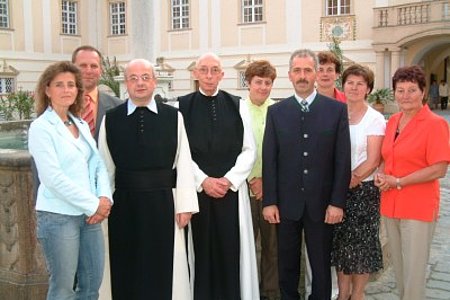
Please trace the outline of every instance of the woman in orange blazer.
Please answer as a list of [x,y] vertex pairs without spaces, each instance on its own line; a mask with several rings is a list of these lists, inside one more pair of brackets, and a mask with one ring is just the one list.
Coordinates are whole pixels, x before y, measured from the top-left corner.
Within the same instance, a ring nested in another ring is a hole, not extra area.
[[382,157],[384,161],[380,167],[374,183],[382,190],[381,201],[381,213],[385,220],[400,299],[417,300],[425,299],[426,266],[428,261],[430,246],[439,210],[440,191],[438,179],[445,176],[450,159],[449,130],[446,120],[430,111],[428,106],[423,104],[426,83],[425,74],[419,66],[400,67],[395,73],[393,79],[394,94],[400,110],[389,119],[382,148]]

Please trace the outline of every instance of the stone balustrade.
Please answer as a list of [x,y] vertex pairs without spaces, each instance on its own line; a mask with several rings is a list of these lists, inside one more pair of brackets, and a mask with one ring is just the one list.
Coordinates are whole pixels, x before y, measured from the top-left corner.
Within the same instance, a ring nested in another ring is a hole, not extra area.
[[447,21],[450,21],[450,3],[446,0],[440,0],[442,1],[419,2],[415,2],[410,4],[377,8],[374,9],[374,27],[383,27],[400,26],[418,24],[424,24]]

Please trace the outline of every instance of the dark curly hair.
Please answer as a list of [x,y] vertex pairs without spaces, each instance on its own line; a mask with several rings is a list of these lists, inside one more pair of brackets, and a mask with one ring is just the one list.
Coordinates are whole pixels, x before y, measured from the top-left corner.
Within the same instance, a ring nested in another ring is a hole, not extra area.
[[413,66],[407,66],[398,68],[394,75],[392,79],[393,87],[394,91],[395,91],[397,83],[400,82],[410,82],[417,83],[418,86],[423,93],[426,87],[426,76],[424,71],[420,66],[416,65],[411,65]]
[[335,69],[336,73],[340,74],[341,72],[341,63],[334,53],[330,51],[322,51],[317,54],[318,59],[320,65],[321,64],[331,63],[335,65]]

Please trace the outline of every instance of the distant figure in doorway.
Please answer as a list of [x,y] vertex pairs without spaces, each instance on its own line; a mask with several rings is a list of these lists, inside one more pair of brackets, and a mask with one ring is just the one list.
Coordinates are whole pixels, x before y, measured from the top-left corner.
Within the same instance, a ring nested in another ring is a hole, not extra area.
[[448,104],[449,88],[447,83],[445,80],[441,80],[441,82],[439,86],[439,94],[441,105],[441,110],[443,110],[447,109]]
[[440,101],[439,94],[439,86],[436,80],[433,80],[429,88],[428,101],[429,99],[428,103],[431,109],[437,109],[439,105]]

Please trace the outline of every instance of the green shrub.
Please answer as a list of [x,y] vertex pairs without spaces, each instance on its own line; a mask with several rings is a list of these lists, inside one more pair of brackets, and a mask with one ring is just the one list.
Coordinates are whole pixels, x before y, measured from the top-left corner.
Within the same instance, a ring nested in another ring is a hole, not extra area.
[[19,90],[19,91],[5,95],[0,96],[0,113],[5,120],[12,120],[16,119],[20,120],[31,119],[32,115],[34,112],[34,101],[32,92]]

